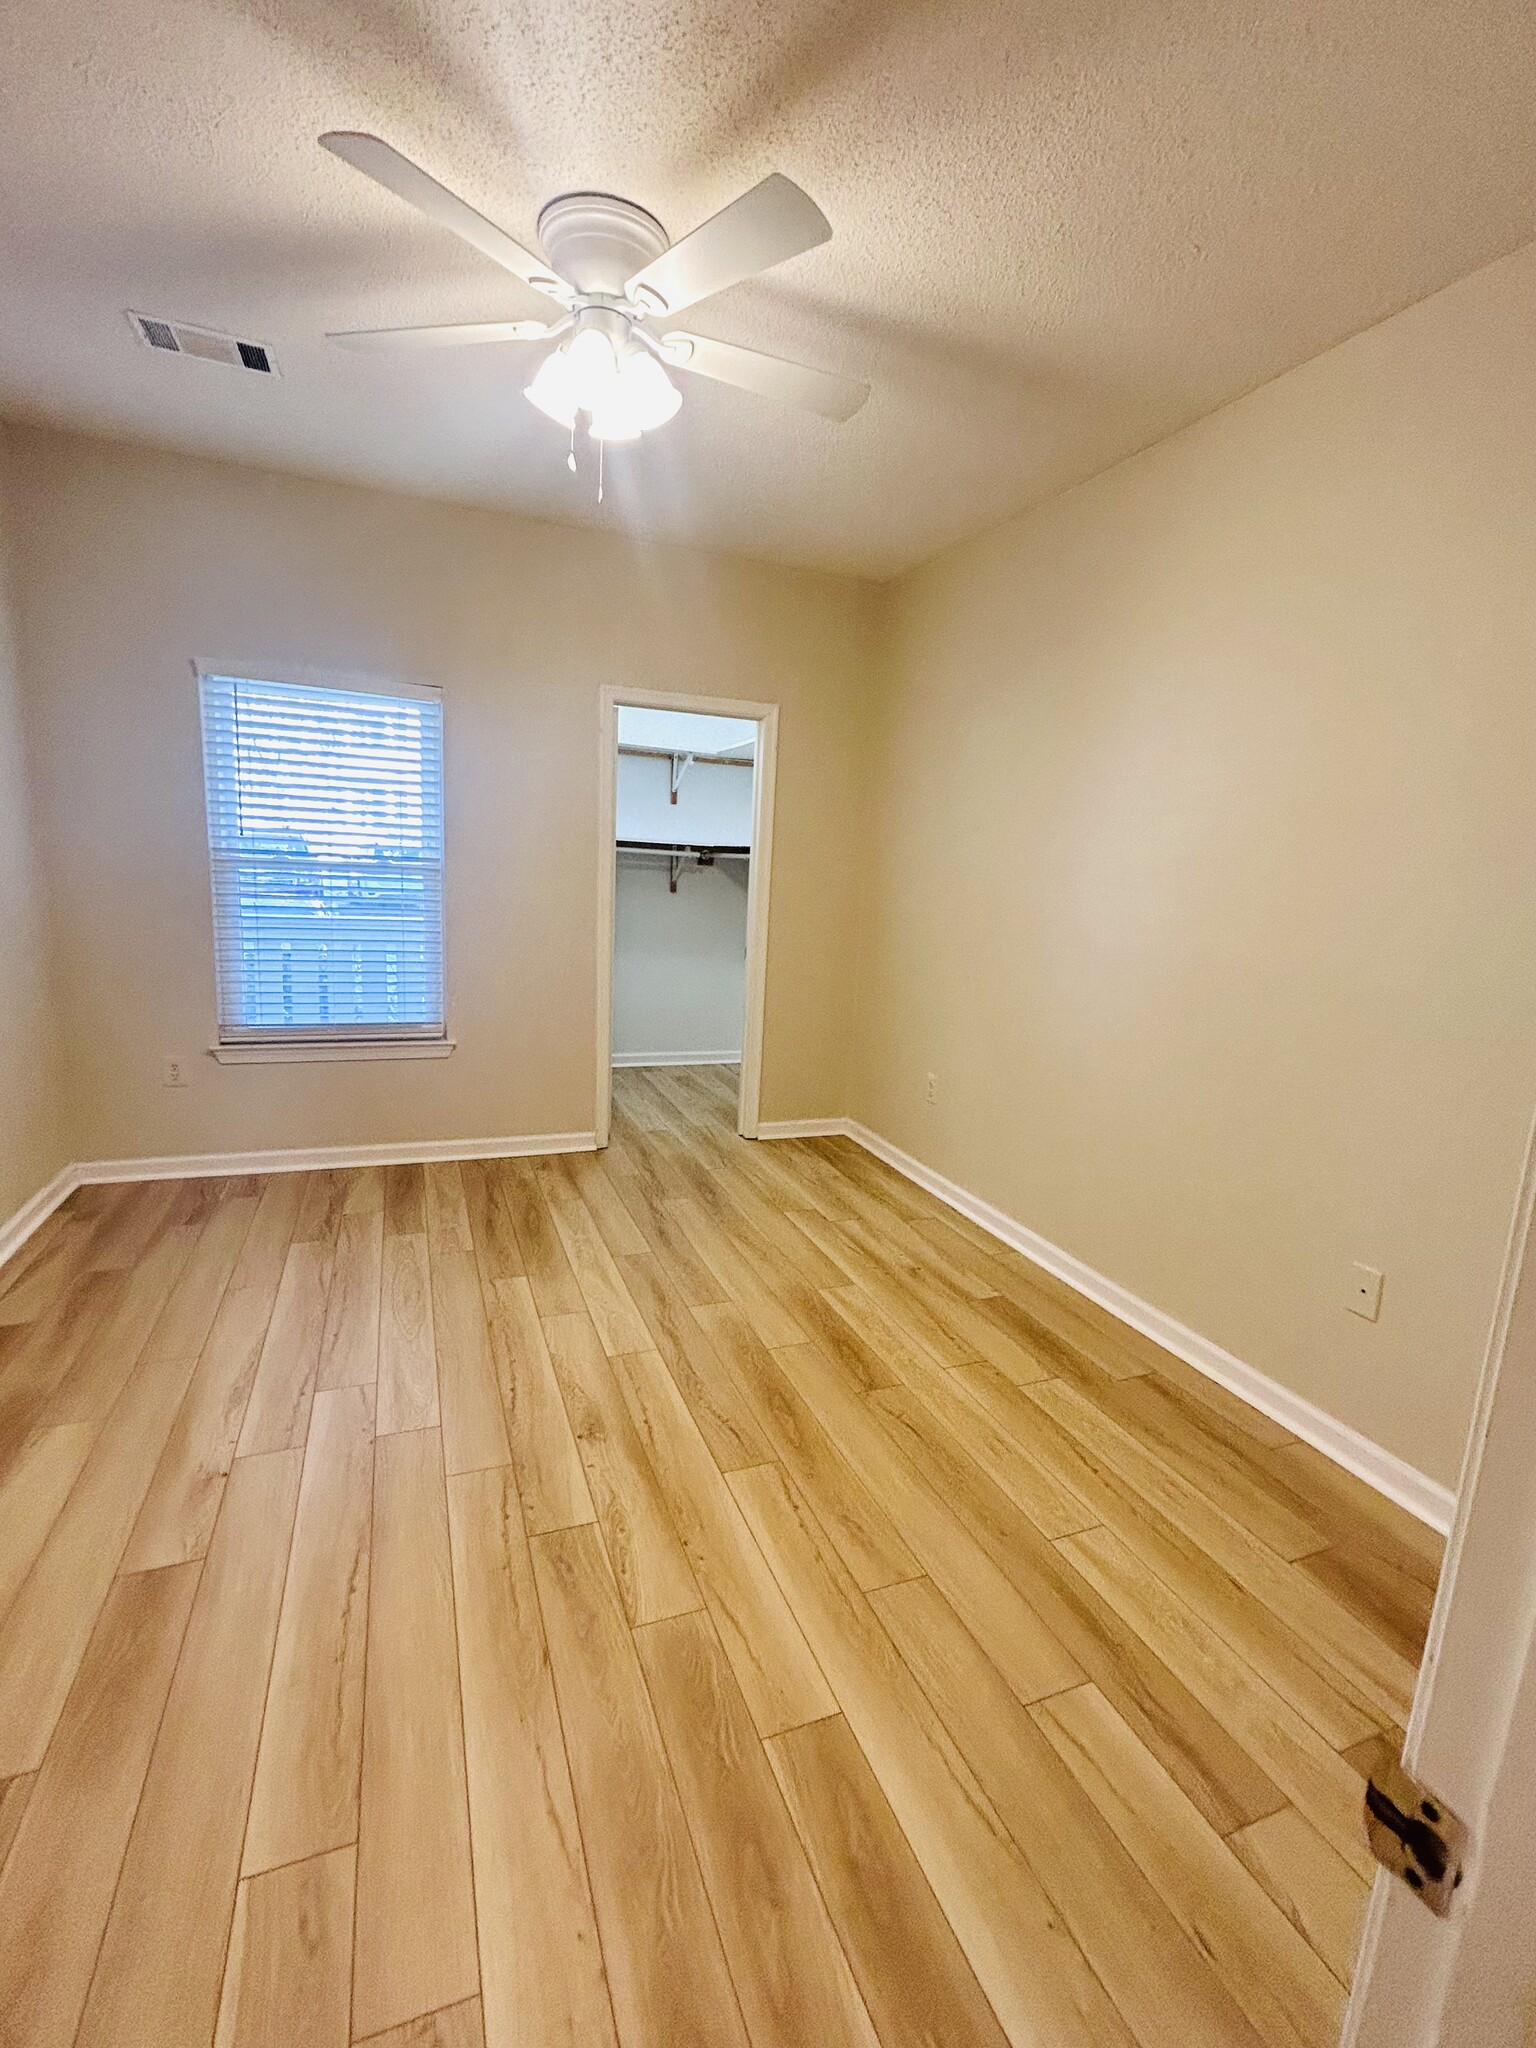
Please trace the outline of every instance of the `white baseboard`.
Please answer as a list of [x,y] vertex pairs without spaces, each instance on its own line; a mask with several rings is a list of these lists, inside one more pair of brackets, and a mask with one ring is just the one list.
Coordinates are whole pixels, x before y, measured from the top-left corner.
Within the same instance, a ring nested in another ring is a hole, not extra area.
[[760,1126],[761,1136],[846,1135],[906,1177],[1121,1320],[1230,1391],[1441,1534],[1448,1532],[1455,1506],[1454,1493],[1337,1418],[1143,1300],[1013,1218],[851,1119],[822,1119]]
[[4,1222],[0,1224],[0,1265],[9,1260],[73,1191],[80,1184],[74,1167],[68,1164]]
[[510,1137],[277,1150],[81,1162],[71,1169],[74,1185],[216,1176],[544,1155],[595,1150],[595,1132],[585,1131]]
[[742,1056],[740,1051],[714,1051],[710,1052],[674,1052],[612,1055],[611,1064],[614,1068],[632,1068],[707,1065],[738,1065]]

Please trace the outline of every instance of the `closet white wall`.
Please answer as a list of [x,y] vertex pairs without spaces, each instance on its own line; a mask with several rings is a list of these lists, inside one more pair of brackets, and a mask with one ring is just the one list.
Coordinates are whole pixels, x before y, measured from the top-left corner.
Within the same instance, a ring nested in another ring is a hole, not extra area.
[[[704,868],[684,863],[673,895],[664,859],[618,855],[613,978],[613,1058],[616,1064],[736,1061],[740,1058],[744,994],[748,863],[735,859]],[[618,758],[616,835],[619,840],[725,845],[750,845],[753,771],[749,766],[696,761],[683,772],[676,806],[669,802],[671,762],[663,757],[621,753]]]

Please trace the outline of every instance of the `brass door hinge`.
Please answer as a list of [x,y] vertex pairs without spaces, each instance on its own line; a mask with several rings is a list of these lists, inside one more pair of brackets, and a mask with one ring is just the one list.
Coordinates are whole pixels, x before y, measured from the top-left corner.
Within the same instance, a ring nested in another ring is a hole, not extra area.
[[1413,1890],[1438,1917],[1448,1917],[1455,1891],[1462,1881],[1468,1835],[1464,1823],[1397,1762],[1380,1767],[1368,1780],[1364,1801],[1367,1834],[1374,1857]]

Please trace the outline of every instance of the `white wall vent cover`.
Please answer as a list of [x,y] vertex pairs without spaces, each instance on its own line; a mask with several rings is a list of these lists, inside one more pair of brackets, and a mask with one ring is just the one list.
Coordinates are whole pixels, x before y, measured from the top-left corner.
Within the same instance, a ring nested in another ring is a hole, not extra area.
[[164,352],[177,353],[269,375],[277,374],[277,366],[271,352],[265,345],[181,322],[174,322],[130,311],[128,316],[135,331],[147,346]]

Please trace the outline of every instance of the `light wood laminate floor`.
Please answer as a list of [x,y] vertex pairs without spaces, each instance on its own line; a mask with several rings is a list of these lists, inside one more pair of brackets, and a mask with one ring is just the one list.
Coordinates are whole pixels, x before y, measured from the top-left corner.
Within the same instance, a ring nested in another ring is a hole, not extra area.
[[621,1072],[607,1154],[99,1188],[79,1191],[0,1274],[0,2034],[4,2048],[556,2048],[1118,2048],[1321,2048],[1335,2040],[1367,1881],[1361,1774],[1405,1717],[1439,1559],[1436,1540],[1296,1442],[842,1140],[745,1144],[733,1132],[734,1069]]

